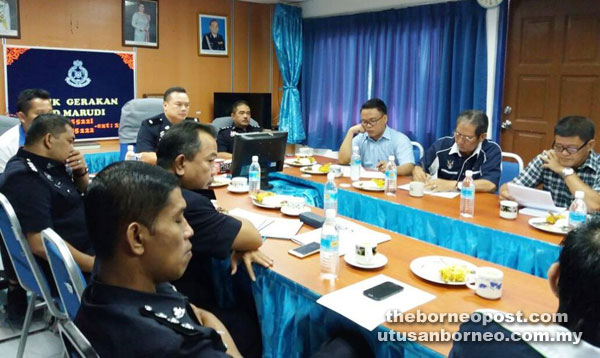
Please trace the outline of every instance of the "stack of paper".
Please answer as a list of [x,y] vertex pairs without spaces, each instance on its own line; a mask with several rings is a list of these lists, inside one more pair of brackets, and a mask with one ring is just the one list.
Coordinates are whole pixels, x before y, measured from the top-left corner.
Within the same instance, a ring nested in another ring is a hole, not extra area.
[[[323,296],[317,300],[318,303],[344,316],[370,331],[374,329],[379,325],[385,322],[386,318],[386,313],[391,310],[401,312],[405,312],[433,300],[436,296],[424,291],[381,274],[346,287]],[[376,301],[363,295],[364,291],[386,281],[390,281],[404,287],[402,291],[387,298],[380,301]]]
[[[351,253],[355,250],[355,246],[358,241],[364,238],[368,238],[379,244],[392,239],[389,235],[369,229],[363,226],[342,218],[336,218],[336,222],[338,230],[340,242],[340,247],[339,254],[341,256],[347,253]],[[320,242],[321,236],[321,230],[320,228],[295,236],[292,240],[302,245],[305,245],[311,242]]]
[[302,221],[295,219],[288,219],[272,217],[267,216],[253,212],[238,208],[229,211],[230,215],[246,219],[250,221],[257,229],[262,236],[267,237],[285,239],[293,239],[302,226]]
[[538,216],[546,216],[548,211],[555,212],[553,213],[565,211],[567,208],[556,207],[554,203],[550,192],[527,187],[508,182],[508,190],[511,197],[521,205],[526,208],[519,211],[525,215]]

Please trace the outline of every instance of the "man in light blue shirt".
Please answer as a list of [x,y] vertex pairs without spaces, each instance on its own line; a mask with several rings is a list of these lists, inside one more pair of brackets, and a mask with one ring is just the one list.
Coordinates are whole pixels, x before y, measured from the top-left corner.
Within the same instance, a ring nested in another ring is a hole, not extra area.
[[363,167],[383,170],[390,155],[394,155],[397,167],[398,175],[411,175],[414,165],[414,156],[411,142],[407,136],[387,126],[387,108],[385,104],[381,99],[373,98],[364,103],[361,109],[361,123],[351,127],[348,131],[346,136],[340,147],[338,161],[341,164],[349,164],[352,153],[352,147],[358,146]]

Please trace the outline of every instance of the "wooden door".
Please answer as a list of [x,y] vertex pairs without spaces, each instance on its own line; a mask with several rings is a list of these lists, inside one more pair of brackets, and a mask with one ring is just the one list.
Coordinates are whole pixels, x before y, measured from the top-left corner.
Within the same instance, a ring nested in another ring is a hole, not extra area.
[[[582,115],[591,118],[596,126],[596,132],[600,132],[600,0],[514,0],[510,2],[507,56],[505,80],[503,125],[507,125],[507,119],[511,124],[500,133],[502,150],[519,154],[526,164],[536,155],[543,150],[551,147],[553,140],[553,128],[558,119],[566,115]],[[507,107],[512,108],[508,114]]]

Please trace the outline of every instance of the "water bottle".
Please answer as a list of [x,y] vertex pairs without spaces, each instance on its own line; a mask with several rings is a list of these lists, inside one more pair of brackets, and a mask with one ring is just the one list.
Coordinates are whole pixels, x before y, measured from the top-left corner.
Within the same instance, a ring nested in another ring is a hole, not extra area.
[[569,215],[568,224],[570,229],[576,228],[584,223],[586,219],[587,215],[587,207],[584,201],[584,191],[575,191],[575,200],[571,204],[569,208]]
[[334,173],[329,172],[327,176],[327,181],[324,187],[324,210],[326,211],[330,209],[334,210],[334,213],[337,213],[337,198],[338,192],[337,187],[334,180],[335,178]]
[[261,168],[258,162],[258,156],[252,156],[252,163],[249,168],[249,194],[258,194],[260,191]]
[[460,205],[460,215],[463,217],[472,218],[474,214],[475,196],[475,184],[472,177],[472,171],[468,169],[465,173],[465,178],[462,182]]
[[359,152],[359,147],[357,146],[353,146],[353,153],[351,157],[351,179],[354,183],[354,181],[358,181],[360,178],[361,158]]
[[392,154],[388,157],[388,161],[385,167],[385,194],[389,196],[396,196],[397,184],[397,169],[395,163],[395,158]]
[[335,220],[336,210],[330,209],[325,211],[326,215],[326,219],[321,229],[320,258],[320,265],[321,279],[334,280],[337,278],[339,270],[339,238]]
[[132,145],[128,145],[127,147],[127,151],[125,156],[125,160],[127,161],[131,160],[135,161],[139,160],[139,156],[134,151],[134,146]]

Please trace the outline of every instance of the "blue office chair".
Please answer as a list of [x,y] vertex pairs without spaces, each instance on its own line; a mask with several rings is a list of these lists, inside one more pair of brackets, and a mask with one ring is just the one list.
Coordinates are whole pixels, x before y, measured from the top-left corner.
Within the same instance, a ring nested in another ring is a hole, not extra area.
[[516,163],[512,161],[501,161],[501,177],[499,183],[498,189],[505,183],[510,181],[517,176],[518,176],[523,169],[523,160],[516,154],[508,152],[502,152],[502,158],[510,158],[517,162]]
[[419,164],[424,154],[424,150],[423,146],[419,143],[415,141],[411,141],[411,143],[413,147],[413,151],[415,160],[415,164]]
[[[16,358],[22,358],[27,338],[33,315],[34,308],[35,309],[47,306],[51,314],[58,319],[67,319],[66,314],[60,309],[56,303],[57,297],[52,297],[48,282],[44,274],[41,270],[30,248],[27,240],[24,236],[15,212],[12,206],[4,195],[0,193],[0,229],[5,244],[20,284],[23,288],[31,294],[27,309]],[[40,304],[35,303],[39,296],[45,301]]]
[[74,320],[81,302],[81,297],[86,286],[86,282],[79,267],[73,258],[67,246],[61,237],[52,228],[48,228],[42,231],[42,238],[44,247],[61,300],[62,304],[68,315],[70,320]]
[[137,98],[129,101],[122,106],[118,134],[119,132],[120,152],[120,160],[123,160],[127,151],[127,145],[134,145],[134,151],[136,143],[138,131],[139,131],[142,121],[163,112],[163,100],[160,98]]
[[99,356],[85,336],[71,320],[58,321],[58,326],[64,350],[67,352],[67,356],[73,358],[99,358]]

